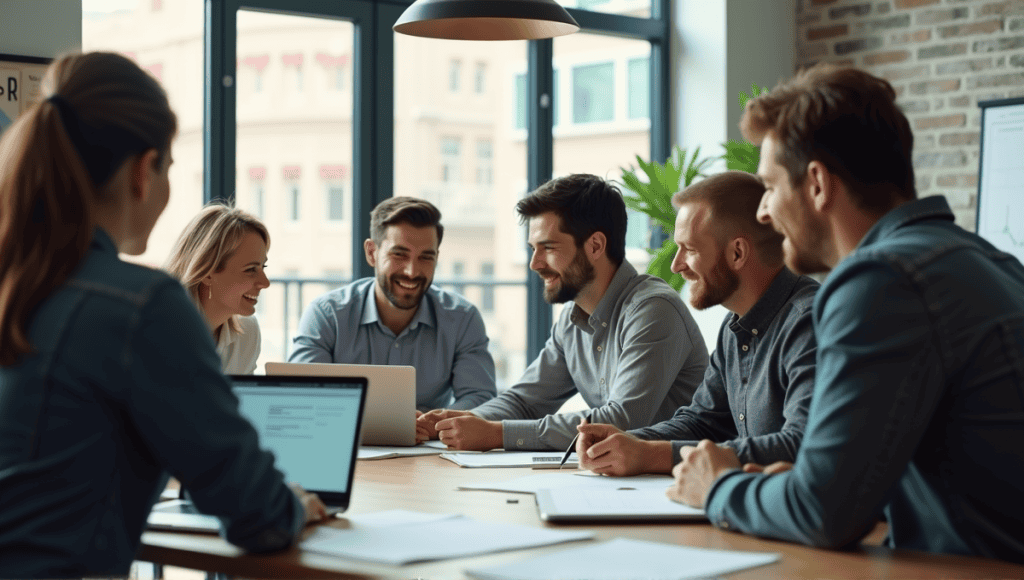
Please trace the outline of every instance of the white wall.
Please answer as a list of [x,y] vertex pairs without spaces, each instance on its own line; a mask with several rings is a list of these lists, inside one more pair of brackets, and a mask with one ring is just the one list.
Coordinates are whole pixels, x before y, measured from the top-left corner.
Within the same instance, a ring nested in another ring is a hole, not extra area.
[[[729,139],[741,140],[738,124],[741,113],[737,98],[740,91],[749,93],[751,83],[771,87],[779,80],[791,76],[795,65],[795,38],[796,0],[674,0],[673,5],[673,37],[671,43],[671,58],[674,65],[671,70],[670,89],[672,141],[690,151],[700,145],[702,156],[718,156],[723,152],[721,144]],[[720,325],[727,313],[725,308],[719,306],[693,313],[710,350],[714,348]],[[725,166],[717,165],[712,171],[722,170]]]
[[82,0],[1,0],[0,5],[0,53],[24,56],[31,56],[52,58],[65,51],[80,49],[82,34]]

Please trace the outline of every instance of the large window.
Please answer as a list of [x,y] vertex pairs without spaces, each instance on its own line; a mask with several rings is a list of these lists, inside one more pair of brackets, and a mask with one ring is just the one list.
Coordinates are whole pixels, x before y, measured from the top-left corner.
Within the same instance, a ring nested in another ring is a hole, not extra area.
[[[392,34],[391,26],[411,0],[175,0],[154,13],[147,1],[118,0],[118,10],[90,10],[95,0],[84,0],[83,43],[86,49],[113,49],[129,55],[162,81],[180,118],[180,130],[175,144],[171,202],[142,261],[160,265],[180,231],[206,199],[228,199],[264,218],[272,236],[268,273],[274,282],[260,300],[264,360],[282,360],[302,309],[317,293],[372,272],[361,253],[371,207],[394,194],[428,198],[441,209],[446,229],[436,276],[439,283],[458,287],[483,311],[502,385],[515,380],[549,333],[551,309],[542,301],[529,269],[524,233],[513,207],[524,194],[552,176],[581,170],[614,179],[634,155],[667,157],[664,59],[668,43],[668,0],[562,0],[584,28],[580,33],[550,41],[479,43],[425,39]],[[630,219],[629,245],[644,245],[645,226]],[[204,63],[204,26],[208,27],[210,41]],[[457,275],[453,263],[464,264]]]

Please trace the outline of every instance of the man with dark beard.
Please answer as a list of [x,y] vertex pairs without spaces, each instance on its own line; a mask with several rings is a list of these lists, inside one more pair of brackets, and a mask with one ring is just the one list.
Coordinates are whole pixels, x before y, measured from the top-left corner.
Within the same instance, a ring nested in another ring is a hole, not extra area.
[[638,273],[625,259],[626,209],[619,190],[594,175],[576,174],[550,181],[520,201],[516,209],[529,228],[529,243],[534,252],[529,266],[544,280],[544,298],[550,303],[566,303],[541,354],[528,367],[519,382],[490,401],[468,412],[440,409],[422,415],[417,423],[421,437],[437,437],[451,448],[477,450],[565,449],[576,434],[576,427],[586,413],[555,414],[566,400],[578,392],[591,408],[592,419],[626,428],[642,427],[669,417],[676,408],[689,402],[707,366],[708,354],[699,329],[677,293],[661,279]]
[[431,285],[443,234],[440,211],[428,201],[409,197],[395,197],[379,203],[371,213],[371,237],[364,242],[365,259],[375,270],[375,277],[362,279],[317,297],[303,313],[288,362],[405,365],[416,367],[417,408],[422,411],[446,406],[458,409],[472,408],[495,396],[495,366],[490,354],[483,320],[477,308],[461,296]]
[[657,424],[625,433],[610,424],[582,424],[576,449],[582,466],[600,474],[623,476],[644,473],[669,473],[680,460],[680,448],[707,439],[733,450],[743,463],[766,464],[794,460],[805,430],[815,375],[816,346],[811,311],[818,283],[809,278],[797,276],[783,266],[782,237],[768,225],[757,222],[756,212],[765,189],[758,177],[738,170],[711,176],[675,195],[673,202],[679,208],[675,226],[675,240],[679,248],[671,268],[689,281],[690,303],[699,310],[721,304],[733,313],[724,319],[710,364],[691,404],[679,408],[672,418]]

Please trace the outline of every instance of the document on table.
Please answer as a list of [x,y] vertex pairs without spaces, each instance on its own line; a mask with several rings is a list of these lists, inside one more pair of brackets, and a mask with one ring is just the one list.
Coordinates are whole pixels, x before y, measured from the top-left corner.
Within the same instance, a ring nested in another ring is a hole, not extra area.
[[664,488],[626,489],[592,488],[572,488],[564,487],[555,489],[542,489],[537,492],[537,505],[542,520],[556,522],[570,522],[604,520],[684,521],[707,519],[704,510],[687,506],[671,501],[666,497]]
[[659,543],[619,538],[610,541],[570,550],[566,550],[519,562],[491,567],[466,570],[468,576],[482,580],[563,580],[583,578],[590,580],[627,580],[641,577],[645,580],[684,580],[722,575],[777,562],[781,558],[780,554],[702,549]]
[[[449,460],[463,467],[472,468],[495,467],[521,467],[558,468],[564,452],[502,452],[471,453],[456,452],[450,453],[442,453],[441,457]],[[578,464],[578,457],[573,452],[563,467],[568,468],[575,468]]]
[[444,444],[437,441],[429,441],[422,444],[410,447],[394,446],[361,446],[358,450],[357,458],[363,460],[371,460],[413,456],[432,455],[442,454],[446,448]]
[[474,483],[466,483],[459,485],[457,489],[495,491],[517,493],[536,493],[542,489],[577,488],[593,488],[617,490],[624,489],[655,489],[663,491],[673,483],[673,477],[665,475],[642,475],[626,477],[591,476],[590,472],[562,472],[555,471],[526,476],[506,481]]
[[595,533],[588,531],[561,531],[537,527],[480,522],[461,516],[420,523],[380,526],[359,524],[357,519],[351,529],[339,529],[322,526],[300,544],[300,549],[353,559],[396,565],[544,546],[593,538]]

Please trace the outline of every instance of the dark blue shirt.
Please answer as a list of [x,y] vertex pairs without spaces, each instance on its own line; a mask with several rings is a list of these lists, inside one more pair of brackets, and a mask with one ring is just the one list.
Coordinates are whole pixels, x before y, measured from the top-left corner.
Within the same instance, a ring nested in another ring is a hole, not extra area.
[[989,557],[1024,563],[1024,481],[1019,470],[1024,461],[1024,268],[1019,261],[956,225],[944,197],[931,197],[907,203],[885,214],[827,278],[815,299],[814,317],[818,346],[817,378],[806,433],[793,470],[773,477],[732,471],[718,479],[709,493],[706,509],[710,520],[720,527],[820,546],[839,547],[855,542],[871,529],[884,509],[889,523],[891,547]]
[[255,429],[238,413],[238,402],[222,373],[209,329],[179,283],[162,272],[122,262],[110,237],[97,228],[91,247],[76,272],[38,307],[29,320],[29,336],[35,351],[12,366],[0,368],[0,577],[69,577],[126,575],[137,551],[148,513],[171,474],[184,484],[200,511],[221,516],[225,538],[247,550],[262,551],[286,547],[303,527],[302,505],[284,483],[271,454],[260,449]]
[[815,376],[816,343],[813,330],[812,303],[819,284],[810,278],[798,276],[783,268],[759,299],[743,317],[730,313],[724,320],[710,363],[690,405],[681,407],[666,421],[629,432],[644,440],[673,440],[673,464],[680,461],[679,449],[685,445],[696,445],[701,439],[708,439],[734,450],[741,461],[763,464],[794,460],[803,437]]

